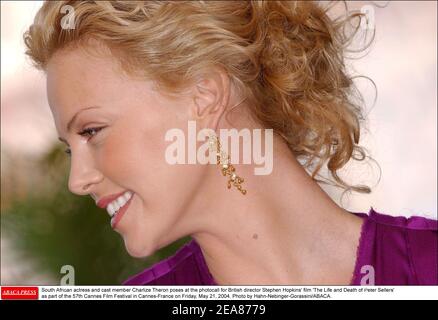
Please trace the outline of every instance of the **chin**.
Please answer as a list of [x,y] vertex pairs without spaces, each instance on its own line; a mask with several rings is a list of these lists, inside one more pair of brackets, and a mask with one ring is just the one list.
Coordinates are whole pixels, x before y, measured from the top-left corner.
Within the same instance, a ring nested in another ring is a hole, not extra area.
[[154,254],[156,250],[153,248],[149,246],[142,245],[141,243],[134,241],[134,243],[130,242],[129,240],[125,239],[125,247],[129,255],[135,258],[145,258],[150,256]]

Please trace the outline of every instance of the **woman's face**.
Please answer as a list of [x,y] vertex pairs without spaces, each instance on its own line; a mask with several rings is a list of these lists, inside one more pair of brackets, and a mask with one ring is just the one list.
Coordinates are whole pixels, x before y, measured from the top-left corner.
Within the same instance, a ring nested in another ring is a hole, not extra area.
[[[189,233],[191,227],[183,217],[184,210],[190,203],[202,180],[203,171],[206,166],[192,165],[169,165],[165,160],[165,150],[170,142],[166,142],[164,137],[167,130],[180,127],[187,135],[187,121],[191,119],[190,107],[194,100],[185,96],[175,102],[155,92],[152,82],[132,78],[122,74],[115,59],[108,55],[99,57],[89,55],[82,49],[78,49],[58,51],[51,59],[47,68],[47,86],[49,102],[59,136],[68,144],[71,151],[69,185],[70,191],[78,195],[91,195],[96,202],[104,197],[130,190],[134,194],[126,211],[115,228],[124,238],[126,248],[132,256],[143,257]],[[74,116],[75,120],[68,132],[67,125]],[[108,223],[111,218],[104,208],[101,213],[108,215]],[[80,135],[79,133],[91,128],[97,128]]]

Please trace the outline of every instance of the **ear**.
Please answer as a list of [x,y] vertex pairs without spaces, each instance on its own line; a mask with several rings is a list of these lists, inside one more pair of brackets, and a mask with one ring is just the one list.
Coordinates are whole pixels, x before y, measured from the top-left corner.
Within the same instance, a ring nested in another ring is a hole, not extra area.
[[193,101],[192,114],[194,118],[200,122],[203,122],[203,126],[211,128],[216,128],[221,117],[224,113],[228,104],[230,96],[230,80],[226,72],[218,69],[215,69],[202,77],[195,83],[193,93]]

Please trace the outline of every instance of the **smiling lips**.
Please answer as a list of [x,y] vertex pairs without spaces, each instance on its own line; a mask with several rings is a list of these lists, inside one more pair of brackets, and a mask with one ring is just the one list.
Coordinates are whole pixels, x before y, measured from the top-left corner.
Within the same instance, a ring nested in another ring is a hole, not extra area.
[[126,205],[132,198],[134,192],[128,191],[124,191],[124,192],[117,194],[105,197],[98,201],[97,204],[100,208],[106,209],[111,218],[111,223],[114,228],[116,223],[120,220],[121,216],[116,218],[119,213],[126,211]]

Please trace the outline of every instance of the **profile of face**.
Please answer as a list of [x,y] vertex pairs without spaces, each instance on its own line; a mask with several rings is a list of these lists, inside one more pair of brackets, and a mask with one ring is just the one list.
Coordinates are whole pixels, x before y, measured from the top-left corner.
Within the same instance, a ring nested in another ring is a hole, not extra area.
[[[91,195],[96,202],[106,196],[131,191],[133,196],[125,213],[115,228],[122,235],[128,253],[135,257],[144,257],[150,255],[155,251],[189,233],[191,226],[184,217],[184,213],[201,186],[204,172],[206,166],[194,165],[170,165],[165,160],[165,149],[169,144],[164,138],[167,130],[178,127],[187,134],[187,121],[193,120],[193,97],[184,96],[179,99],[173,99],[162,95],[155,89],[153,82],[128,76],[122,72],[116,58],[110,55],[90,55],[86,50],[77,48],[56,52],[47,65],[47,91],[49,103],[59,137],[67,144],[71,152],[70,161],[69,190],[76,195]],[[72,118],[76,119],[68,131],[68,124]]]

